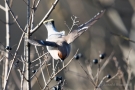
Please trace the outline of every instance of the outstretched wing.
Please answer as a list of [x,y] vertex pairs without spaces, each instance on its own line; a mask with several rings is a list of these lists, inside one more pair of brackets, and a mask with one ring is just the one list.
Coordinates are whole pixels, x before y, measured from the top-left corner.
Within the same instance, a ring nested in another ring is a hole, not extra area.
[[28,39],[25,41],[27,41],[31,44],[37,46],[46,46],[59,47],[57,46],[59,45],[54,42],[46,41],[33,39]]
[[71,43],[76,39],[89,28],[102,17],[105,11],[106,10],[102,10],[98,13],[91,19],[85,23],[79,26],[77,30],[74,30],[66,36],[65,37],[66,40],[69,45]]

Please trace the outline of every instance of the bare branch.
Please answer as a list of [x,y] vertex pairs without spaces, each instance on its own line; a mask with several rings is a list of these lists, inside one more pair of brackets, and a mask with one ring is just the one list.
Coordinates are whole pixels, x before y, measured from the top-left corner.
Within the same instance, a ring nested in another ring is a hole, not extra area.
[[[9,11],[7,4],[9,3],[9,0],[5,0],[5,10],[6,24],[6,46],[9,47],[10,47],[10,29],[9,26],[10,28],[9,24],[10,20]],[[3,86],[3,90],[7,90],[7,84],[8,82],[6,80],[9,69],[9,59],[10,55],[9,54],[10,50],[6,49],[6,55],[5,53],[6,58],[3,65],[4,67],[4,72],[3,70],[4,74],[4,78],[3,76],[4,81]]]
[[4,11],[6,11],[5,6],[4,8],[1,4],[0,6],[0,10],[1,9]]

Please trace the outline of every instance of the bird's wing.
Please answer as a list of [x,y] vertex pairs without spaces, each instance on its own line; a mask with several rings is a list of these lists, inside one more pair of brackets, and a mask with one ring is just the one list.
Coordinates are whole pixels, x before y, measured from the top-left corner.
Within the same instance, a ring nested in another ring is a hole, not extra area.
[[45,46],[58,47],[58,46],[59,45],[54,42],[46,41],[33,39],[28,39],[25,41],[27,41],[31,44],[37,46]]
[[105,11],[106,10],[102,10],[98,13],[91,19],[85,23],[79,26],[77,30],[74,30],[66,36],[65,37],[66,40],[69,45],[71,43],[76,39],[90,27],[102,17]]

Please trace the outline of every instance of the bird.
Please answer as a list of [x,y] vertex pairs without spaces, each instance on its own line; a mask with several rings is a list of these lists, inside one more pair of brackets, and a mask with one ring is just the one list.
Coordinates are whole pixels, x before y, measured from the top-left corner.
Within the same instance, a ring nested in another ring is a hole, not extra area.
[[27,39],[28,42],[33,45],[38,46],[46,46],[47,49],[50,54],[53,58],[53,59],[57,60],[61,60],[63,61],[69,56],[71,49],[70,43],[71,44],[73,42],[86,31],[89,29],[87,28],[89,28],[102,17],[105,11],[106,10],[102,10],[99,12],[92,18],[83,24],[79,25],[77,29],[75,30],[73,30],[68,34],[66,36],[65,31],[61,31],[59,32],[56,28],[54,22],[54,20],[52,19],[47,20],[42,23],[45,25],[45,26],[47,30],[48,34],[48,36],[46,40],[45,41],[43,40],[31,39]]

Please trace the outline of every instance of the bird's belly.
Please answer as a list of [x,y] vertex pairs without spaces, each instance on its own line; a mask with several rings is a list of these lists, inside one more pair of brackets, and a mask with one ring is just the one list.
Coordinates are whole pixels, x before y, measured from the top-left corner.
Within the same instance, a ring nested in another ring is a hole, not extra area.
[[62,45],[56,48],[57,47],[53,47],[47,46],[47,49],[48,51],[54,59],[59,59],[63,60],[68,57],[68,56],[70,52],[70,45],[66,44],[68,43],[63,43]]
[[53,58],[54,59],[58,60],[59,59],[61,58],[58,56],[58,50],[49,50],[49,52]]

